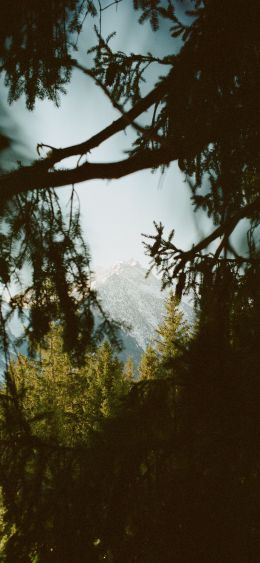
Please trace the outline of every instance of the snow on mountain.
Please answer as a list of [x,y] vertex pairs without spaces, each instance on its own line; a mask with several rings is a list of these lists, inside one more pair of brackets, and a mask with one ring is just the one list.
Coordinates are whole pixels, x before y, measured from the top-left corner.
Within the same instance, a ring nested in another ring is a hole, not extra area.
[[144,350],[153,337],[156,328],[163,317],[165,294],[160,291],[160,281],[152,274],[147,278],[145,278],[146,271],[139,263],[131,261],[131,262],[122,262],[115,265],[108,271],[101,275],[97,275],[96,282],[96,287],[104,310],[108,312],[113,319],[125,323],[131,327],[130,334],[136,341],[141,349]]
[[[119,333],[124,349],[120,356],[124,362],[129,355],[133,357],[134,363],[138,365],[143,352],[155,336],[157,327],[162,321],[165,314],[165,302],[169,291],[161,291],[161,281],[151,273],[146,279],[146,269],[138,262],[132,259],[128,262],[119,262],[107,270],[97,271],[94,284],[104,310],[109,314],[111,318],[128,326],[130,330],[122,327]],[[194,311],[188,303],[183,302],[181,307],[187,320],[191,325],[194,320]],[[16,336],[22,333],[16,316],[10,327],[12,333]],[[26,342],[20,351],[26,354]],[[4,368],[1,362],[0,356],[0,374]],[[10,341],[15,341],[13,336]]]
[[[95,285],[103,307],[110,315],[114,320],[125,323],[131,327],[129,334],[137,344],[140,351],[139,354],[144,350],[154,337],[158,326],[162,321],[165,313],[165,301],[169,291],[161,291],[161,281],[151,273],[146,279],[146,274],[147,270],[139,263],[134,260],[127,262],[119,262],[107,271],[97,272]],[[192,309],[188,304],[184,303],[182,307],[184,314],[188,321],[191,321],[193,313]],[[124,336],[126,336],[124,329],[123,331]]]

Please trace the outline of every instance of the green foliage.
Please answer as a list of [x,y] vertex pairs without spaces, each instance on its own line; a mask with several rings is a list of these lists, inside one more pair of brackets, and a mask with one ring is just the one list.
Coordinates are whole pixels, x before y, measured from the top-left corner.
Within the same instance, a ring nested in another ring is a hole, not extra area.
[[184,319],[184,315],[179,308],[179,302],[172,291],[166,302],[165,309],[166,307],[166,313],[163,322],[158,326],[157,333],[159,338],[156,342],[156,347],[161,358],[167,361],[170,358],[175,358],[179,355],[183,354],[186,346],[189,340],[189,328],[188,324]]
[[138,373],[139,371],[139,376],[141,380],[145,380],[158,377],[160,373],[160,363],[159,359],[158,354],[151,345],[148,345],[144,353],[141,358]]
[[132,382],[134,378],[135,370],[134,364],[133,360],[131,356],[129,356],[124,366],[124,374],[127,381]]
[[[217,228],[185,252],[174,244],[174,230],[165,238],[162,223],[155,223],[156,233],[145,246],[148,254],[163,276],[164,286],[176,280],[176,298],[193,289],[199,316],[196,335],[191,341],[177,309],[177,303],[172,296],[155,350],[151,346],[142,360],[140,382],[129,385],[130,364],[124,370],[107,344],[87,353],[85,366],[75,368],[63,350],[59,334],[51,335],[52,356],[48,348],[33,360],[21,358],[6,375],[6,385],[1,387],[1,482],[5,509],[3,546],[5,563],[38,561],[44,563],[133,562],[224,563],[256,563],[259,558],[260,469],[259,448],[259,285],[259,119],[258,78],[260,62],[258,3],[232,0],[227,3],[216,0],[189,2],[193,9],[181,15],[180,3],[134,0],[134,8],[141,10],[140,22],[149,20],[155,32],[164,18],[173,38],[169,54],[161,60],[149,54],[128,55],[110,50],[110,38],[101,37],[102,3],[87,2],[88,15],[99,16],[96,45],[90,51],[86,73],[94,79],[124,116],[87,141],[65,149],[53,149],[50,155],[27,167],[1,177],[3,228],[0,240],[1,248],[0,276],[3,289],[7,291],[11,281],[21,281],[21,268],[31,264],[32,286],[9,302],[7,316],[1,300],[0,331],[2,350],[8,360],[7,318],[17,306],[22,317],[26,298],[31,304],[28,330],[32,342],[47,335],[52,320],[63,319],[65,349],[73,349],[83,361],[85,344],[93,344],[92,304],[98,304],[90,286],[89,256],[80,233],[78,215],[71,214],[65,226],[54,190],[39,191],[46,186],[59,186],[80,179],[120,177],[143,168],[164,166],[177,159],[190,188],[195,209],[205,211]],[[70,32],[81,32],[80,4],[59,2],[28,4],[11,5],[0,26],[0,56],[12,101],[24,92],[30,108],[37,96],[55,99],[68,79],[73,61],[69,57]],[[70,170],[55,170],[55,165],[68,156],[81,156],[131,124],[139,132],[126,160],[115,163],[85,163]],[[167,66],[168,72],[145,98],[140,95],[146,67],[154,63]],[[242,252],[230,236],[241,222],[247,232],[247,248]],[[153,106],[144,127],[134,122]],[[2,135],[2,145],[5,149],[8,136]],[[209,247],[216,240],[218,248]]]
[[22,405],[22,413],[32,435],[44,441],[49,441],[70,446],[87,442],[91,433],[100,430],[104,419],[113,416],[119,407],[121,399],[128,389],[130,384],[123,372],[123,366],[116,357],[109,343],[105,342],[98,347],[96,351],[88,354],[85,358],[82,367],[74,367],[67,353],[63,351],[61,329],[54,326],[45,339],[45,347],[38,350],[36,358],[31,360],[24,356],[19,355],[18,360],[10,365],[10,377],[18,399]]
[[184,319],[184,315],[179,309],[179,301],[171,291],[165,305],[166,313],[163,321],[156,330],[158,337],[155,341],[154,346],[149,345],[141,358],[139,369],[139,375],[141,380],[162,377],[173,377],[178,372],[180,361],[186,350],[191,337],[191,330]]
[[[88,561],[89,551],[95,554],[94,543],[97,531],[93,525],[87,534],[85,528],[92,517],[88,510],[93,510],[93,519],[96,523],[95,511],[100,508],[98,502],[95,509],[95,496],[98,490],[95,473],[99,474],[99,444],[103,439],[102,434],[107,423],[115,418],[132,383],[125,376],[122,365],[114,354],[110,345],[106,342],[99,347],[96,352],[86,356],[84,366],[75,368],[71,363],[67,354],[62,351],[61,328],[55,327],[48,336],[45,348],[38,351],[37,359],[33,360],[20,356],[16,362],[11,364],[6,384],[1,386],[0,421],[1,447],[1,482],[4,505],[2,550],[4,561],[61,561]],[[73,553],[75,533],[79,539],[79,544]],[[83,510],[82,500],[87,503]],[[64,541],[64,534],[69,539]],[[81,543],[84,534],[85,542]],[[79,516],[79,510],[84,512]]]
[[[161,59],[148,54],[115,52],[109,45],[114,33],[105,38],[102,34],[102,20],[108,7],[118,7],[118,1],[105,6],[96,2],[79,3],[72,1],[64,3],[57,1],[41,5],[37,1],[33,10],[29,1],[16,9],[12,1],[0,34],[3,64],[1,70],[8,72],[8,64],[14,65],[15,71],[10,70],[11,97],[18,96],[28,88],[23,81],[39,90],[31,95],[30,105],[37,96],[52,95],[43,82],[50,82],[56,93],[59,88],[59,76],[61,82],[73,65],[82,70],[96,82],[123,116],[87,141],[64,149],[52,148],[52,152],[27,168],[22,168],[2,178],[3,202],[11,194],[25,192],[29,189],[65,185],[73,181],[100,177],[115,178],[148,167],[166,166],[176,159],[189,184],[195,209],[204,210],[218,228],[187,251],[177,248],[173,240],[173,231],[165,239],[162,224],[155,224],[156,232],[146,250],[156,268],[162,273],[164,286],[176,279],[178,296],[191,289],[196,292],[203,282],[205,270],[210,267],[214,276],[227,260],[234,274],[239,277],[247,264],[259,263],[257,244],[257,230],[259,226],[259,117],[256,79],[259,60],[258,6],[256,1],[250,3],[249,10],[244,0],[230,0],[223,16],[223,2],[212,0],[208,2],[193,0],[189,3],[190,10],[181,2],[162,2],[157,0],[134,2],[134,8],[141,11],[141,20],[151,20],[153,29],[157,30],[161,21],[165,21],[174,40],[169,45],[169,52]],[[56,170],[55,165],[69,156],[81,156],[124,129],[131,124],[138,133],[125,161],[107,165],[87,162],[70,170]],[[60,245],[55,244],[55,268],[60,260],[60,280],[54,283],[66,309],[65,325],[70,317],[77,328],[82,348],[91,340],[91,314],[85,310],[88,335],[84,334],[78,304],[72,303],[69,284],[64,275],[64,267],[68,265],[68,253],[60,252]],[[69,57],[73,40],[69,34],[81,32],[84,16],[99,17],[96,29],[97,42],[88,52],[85,67]],[[19,275],[17,263],[9,265],[8,252],[10,241],[9,237],[3,244],[3,258],[0,267],[0,274],[4,284]],[[146,96],[142,97],[142,82],[146,76],[146,70],[154,63],[163,69],[164,77],[157,75],[157,86]],[[240,253],[231,240],[232,232],[245,218],[248,242],[246,251]],[[43,78],[31,79],[43,60]],[[153,108],[143,125],[135,122],[149,109]],[[207,249],[213,241],[219,242],[216,251],[211,254]],[[52,243],[47,252],[51,263],[54,249]],[[26,56],[20,69],[20,60],[25,52]],[[70,347],[81,347],[80,342]],[[28,56],[29,46],[33,55]]]
[[114,354],[109,342],[105,342],[98,349],[95,355],[89,360],[88,371],[90,379],[88,393],[92,400],[88,400],[94,417],[92,425],[94,429],[98,428],[99,422],[94,422],[98,412],[99,421],[112,415],[116,412],[120,405],[121,400],[128,390],[130,384],[130,380],[124,372],[122,363],[117,358]]
[[[21,364],[15,365],[17,386],[15,394],[10,377],[9,386],[12,400],[2,399],[2,425],[1,477],[6,508],[6,522],[17,525],[5,546],[6,562],[27,561],[37,555],[39,562],[65,563],[72,560],[76,563],[99,562],[107,558],[114,563],[124,561],[145,563],[170,562],[174,556],[182,563],[192,562],[195,552],[203,563],[216,563],[220,555],[222,563],[229,563],[231,555],[238,563],[256,559],[259,545],[257,534],[260,460],[257,446],[259,441],[259,367],[259,291],[252,291],[253,284],[246,288],[242,286],[231,315],[227,334],[222,315],[218,326],[213,322],[215,305],[221,313],[220,301],[222,285],[214,295],[213,287],[196,337],[186,342],[186,333],[179,332],[180,341],[185,343],[175,376],[170,378],[164,364],[164,376],[148,377],[130,386],[106,342],[94,356],[88,356],[85,368],[74,370],[63,351],[58,329],[51,336],[48,347],[42,351],[41,364],[28,362],[21,376]],[[160,331],[171,346],[163,346],[161,354],[167,357],[176,351],[176,345],[167,329],[170,320],[177,333],[182,324],[167,315]],[[170,295],[168,311],[176,311],[176,300]],[[250,288],[251,308],[244,302]],[[44,376],[39,370],[39,364],[44,368]]]

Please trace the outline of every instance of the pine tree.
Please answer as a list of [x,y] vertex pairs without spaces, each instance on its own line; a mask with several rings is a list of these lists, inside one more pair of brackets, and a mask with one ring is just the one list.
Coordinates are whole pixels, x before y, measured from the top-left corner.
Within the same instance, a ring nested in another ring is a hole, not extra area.
[[155,378],[159,376],[161,372],[160,367],[160,362],[158,354],[152,346],[148,345],[143,355],[142,355],[139,367],[139,378],[142,380],[147,380]]
[[39,349],[37,359],[30,359],[20,354],[17,361],[11,363],[10,374],[16,394],[19,399],[23,414],[30,427],[32,434],[44,440],[53,440],[58,443],[64,443],[72,445],[77,443],[86,442],[90,433],[101,428],[104,419],[114,415],[120,404],[121,398],[127,393],[130,383],[124,372],[123,365],[116,356],[110,344],[106,342],[98,347],[95,352],[87,354],[83,366],[75,367],[71,362],[68,354],[64,352],[61,331],[60,327],[53,327],[45,341],[45,347]]
[[93,356],[88,358],[86,369],[88,380],[88,404],[90,412],[94,415],[93,426],[96,427],[105,418],[112,416],[116,412],[122,398],[127,392],[129,388],[129,382],[124,373],[123,365],[115,355],[110,344],[106,340],[97,350]]
[[149,345],[141,358],[139,369],[139,375],[141,379],[148,379],[171,376],[174,374],[174,366],[182,356],[191,337],[190,329],[187,322],[184,320],[184,316],[179,307],[179,301],[172,291],[165,303],[166,313],[163,321],[156,330],[158,337],[154,341],[154,346]]
[[163,322],[159,326],[156,332],[157,332],[159,338],[156,341],[156,347],[161,361],[166,361],[175,358],[177,358],[182,355],[189,340],[190,336],[190,330],[187,321],[184,320],[184,315],[179,306],[179,301],[173,292],[171,292],[165,304],[166,312]]
[[[145,249],[163,276],[164,287],[177,280],[177,295],[192,288],[202,311],[197,338],[184,355],[186,344],[171,315],[173,338],[164,324],[160,338],[148,354],[159,356],[160,376],[137,383],[128,395],[128,405],[116,428],[114,414],[120,405],[117,389],[126,384],[117,379],[120,371],[106,346],[97,351],[98,359],[88,353],[83,371],[72,371],[68,379],[62,369],[67,360],[57,351],[60,362],[46,358],[45,373],[38,360],[20,359],[20,366],[8,371],[5,388],[1,390],[1,478],[7,520],[18,527],[6,547],[6,563],[32,561],[61,563],[98,561],[179,562],[221,563],[258,561],[259,557],[259,441],[259,247],[257,236],[259,228],[259,115],[258,77],[260,64],[258,1],[192,0],[184,18],[174,0],[166,3],[155,0],[134,0],[134,8],[141,10],[141,23],[148,19],[156,31],[163,17],[169,24],[171,50],[162,59],[141,53],[112,52],[110,38],[102,38],[101,16],[110,12],[101,7],[98,15],[93,2],[36,2],[10,3],[0,23],[0,58],[11,101],[25,93],[28,107],[46,96],[56,101],[73,68],[87,75],[108,97],[121,116],[91,137],[63,148],[38,145],[39,159],[0,175],[2,229],[0,239],[0,279],[2,292],[8,294],[8,304],[0,298],[0,351],[8,358],[6,323],[16,309],[22,317],[24,305],[30,313],[29,337],[33,343],[47,335],[51,320],[63,320],[65,349],[73,349],[82,360],[93,335],[92,307],[96,297],[91,290],[89,256],[81,238],[78,213],[74,214],[74,187],[68,221],[64,221],[54,188],[94,179],[112,179],[177,161],[189,184],[195,209],[205,211],[213,223],[211,233],[184,251],[175,245],[174,230],[165,239],[162,224],[155,224],[156,233]],[[131,125],[137,134],[125,157],[115,162],[94,162],[80,158]],[[72,58],[70,29],[80,31],[82,15],[99,16],[97,41],[82,64]],[[164,75],[146,95],[141,88],[145,70],[163,67]],[[21,280],[21,272],[30,265],[32,284],[10,300],[8,290]],[[183,393],[177,425],[171,403],[177,377],[182,376]],[[245,250],[235,243],[234,229],[243,223],[248,236]],[[70,167],[61,167],[68,157],[76,157]],[[6,147],[7,137],[3,131],[1,149]],[[101,545],[99,554],[93,545]],[[98,378],[95,361],[99,363]]]
[[[0,487],[3,493],[3,509],[0,504],[0,522],[3,527],[3,535],[0,534],[0,545],[7,562],[18,561],[22,552],[26,561],[37,560],[43,563],[54,560],[60,563],[67,561],[95,561],[96,556],[94,542],[98,528],[93,527],[93,520],[100,520],[106,494],[103,488],[106,478],[103,465],[99,467],[100,459],[106,452],[104,433],[120,411],[131,384],[125,373],[123,364],[119,361],[110,344],[106,341],[93,352],[86,355],[84,365],[75,367],[63,349],[60,326],[54,326],[45,341],[45,348],[39,348],[35,359],[31,359],[21,355],[10,366],[7,382],[1,385],[0,420]],[[75,549],[75,533],[79,540]],[[103,443],[104,452],[98,446]],[[48,557],[53,552],[54,559]],[[100,471],[103,477],[98,477]]]
[[[150,20],[154,32],[159,29],[161,21],[166,19],[173,41],[169,43],[169,50],[161,59],[149,53],[127,54],[121,51],[113,51],[111,44],[114,33],[103,38],[101,21],[110,10],[105,10],[100,3],[89,2],[37,0],[33,4],[28,1],[18,6],[12,1],[6,11],[4,4],[0,29],[0,72],[4,73],[11,101],[25,93],[28,106],[32,108],[35,100],[49,97],[58,103],[58,94],[69,81],[72,70],[76,69],[92,80],[104,92],[121,115],[97,134],[77,144],[62,148],[38,144],[39,159],[27,166],[21,165],[0,176],[1,208],[4,220],[0,240],[0,278],[4,286],[20,279],[22,267],[31,267],[33,284],[25,289],[23,297],[25,306],[30,289],[33,300],[30,335],[39,340],[48,332],[50,321],[57,317],[51,298],[47,299],[43,280],[49,277],[57,297],[65,326],[64,340],[67,347],[75,350],[81,357],[93,336],[92,306],[95,301],[90,282],[89,259],[80,241],[79,221],[70,221],[67,228],[53,188],[90,180],[119,178],[141,170],[167,166],[176,160],[189,183],[195,208],[206,212],[214,225],[211,233],[185,251],[175,246],[174,230],[164,239],[163,224],[156,224],[156,234],[151,236],[152,244],[147,244],[146,249],[153,266],[162,271],[164,286],[176,279],[179,297],[185,288],[197,291],[209,269],[213,274],[229,260],[234,278],[251,266],[252,278],[259,264],[259,253],[256,234],[259,226],[259,159],[258,142],[260,125],[257,92],[257,79],[260,62],[259,49],[258,1],[251,0],[249,10],[245,0],[229,0],[227,7],[217,0],[191,0],[192,9],[185,15],[175,7],[183,2],[172,0],[166,9],[159,1],[134,2],[134,10],[141,10],[140,23]],[[133,144],[128,146],[127,158],[113,162],[82,162],[80,158],[129,126],[137,132]],[[99,19],[95,44],[90,47],[87,58],[74,59],[77,39],[85,20],[92,17]],[[234,229],[247,219],[247,250],[243,253],[229,241]],[[148,68],[163,69],[153,80],[158,84],[145,95],[142,86]],[[21,311],[21,294],[11,301],[12,308]],[[76,157],[70,168],[61,168],[68,157]],[[6,346],[5,326],[0,332],[2,349]],[[3,130],[1,146],[5,149],[8,138]],[[214,241],[218,244],[215,254],[211,254],[210,244]],[[80,299],[74,299],[73,285],[77,285]],[[6,317],[1,306],[1,325]],[[73,188],[71,199],[73,211],[75,201]],[[119,2],[112,2],[108,7],[115,8]]]
[[123,371],[126,379],[130,384],[133,382],[135,373],[135,369],[133,360],[131,356],[130,355],[127,359],[127,361],[125,362]]

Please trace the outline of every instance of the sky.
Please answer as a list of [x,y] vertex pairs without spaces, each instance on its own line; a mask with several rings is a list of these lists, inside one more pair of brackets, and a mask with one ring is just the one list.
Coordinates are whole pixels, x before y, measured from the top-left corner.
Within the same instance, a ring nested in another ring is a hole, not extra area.
[[[147,266],[149,260],[144,254],[142,233],[151,234],[155,233],[153,221],[162,222],[165,226],[166,235],[173,227],[175,231],[174,243],[185,250],[209,231],[208,223],[192,211],[189,189],[176,163],[173,163],[163,176],[159,170],[155,173],[143,171],[115,181],[93,181],[80,184],[76,188],[80,200],[82,229],[92,257],[92,268],[107,267],[119,261],[126,261],[132,258]],[[19,129],[25,132],[23,140],[32,159],[37,157],[36,150],[37,143],[45,143],[57,147],[62,147],[83,141],[99,131],[120,115],[112,106],[109,101],[93,82],[79,71],[74,69],[71,82],[67,87],[68,94],[62,97],[59,109],[50,101],[37,101],[33,112],[26,111],[24,98],[20,99],[9,108],[5,102],[6,109]],[[127,52],[145,52],[149,50],[159,57],[172,50],[166,27],[162,28],[157,34],[152,33],[149,23],[142,26],[136,24],[136,15],[126,2],[125,6],[112,7],[105,12],[106,17],[101,25],[104,35],[118,28],[118,35],[111,44],[114,49],[119,48]],[[90,158],[94,161],[109,161],[124,158],[124,152],[129,146],[132,135],[129,127],[124,133],[120,133],[94,151]],[[91,42],[91,31],[89,27],[80,38],[78,55],[83,65],[86,55],[86,38]],[[69,198],[70,188],[60,188],[59,193],[64,206]],[[144,89],[144,94],[158,76],[150,74],[148,82]]]

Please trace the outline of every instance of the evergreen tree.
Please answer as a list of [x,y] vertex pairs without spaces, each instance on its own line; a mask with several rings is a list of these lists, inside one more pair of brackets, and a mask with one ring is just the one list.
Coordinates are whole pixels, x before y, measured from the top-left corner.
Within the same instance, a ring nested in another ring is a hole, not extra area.
[[[41,563],[94,562],[98,561],[156,563],[199,561],[203,563],[255,563],[259,557],[259,395],[259,244],[257,238],[259,226],[259,124],[258,74],[260,63],[258,1],[191,0],[192,9],[183,16],[177,2],[134,1],[134,9],[139,10],[141,23],[149,20],[155,32],[166,19],[173,41],[169,42],[169,52],[162,58],[143,53],[129,54],[112,50],[111,39],[102,36],[102,17],[110,11],[101,3],[87,2],[87,16],[99,16],[95,45],[90,49],[85,64],[72,58],[70,29],[81,27],[74,10],[86,4],[51,2],[10,6],[9,14],[1,19],[0,40],[1,71],[5,73],[12,100],[24,92],[31,108],[36,97],[48,96],[55,100],[74,68],[85,74],[107,95],[121,116],[89,139],[65,148],[38,146],[39,159],[3,173],[0,178],[2,230],[0,272],[1,289],[8,294],[8,307],[1,297],[0,320],[1,350],[8,360],[7,322],[16,308],[22,316],[25,305],[30,307],[28,332],[33,343],[47,335],[51,320],[63,320],[65,349],[71,349],[83,360],[86,346],[93,342],[93,304],[99,306],[91,289],[89,256],[82,240],[73,188],[70,213],[65,223],[54,188],[98,178],[112,179],[177,161],[190,187],[194,208],[206,212],[214,224],[211,233],[185,251],[176,246],[173,231],[165,238],[163,225],[155,223],[156,233],[149,238],[145,249],[163,276],[164,286],[177,279],[176,292],[178,299],[185,290],[194,290],[199,314],[197,337],[187,347],[180,333],[174,341],[164,326],[160,354],[166,358],[163,374],[173,365],[177,377],[146,378],[133,385],[116,417],[111,415],[119,401],[110,391],[118,386],[112,375],[119,372],[106,344],[99,352],[100,382],[93,357],[88,355],[89,371],[73,374],[64,395],[58,384],[43,392],[37,362],[25,364],[32,388],[19,368],[17,382],[10,371],[6,373],[6,386],[1,391],[1,473],[8,541],[4,546],[6,562],[37,560]],[[77,160],[130,125],[137,135],[124,160],[103,163]],[[164,74],[145,96],[141,88],[147,67],[164,68]],[[20,280],[22,269],[31,265],[32,284],[10,300],[9,291]],[[243,250],[232,235],[238,226],[247,230]],[[63,170],[59,163],[71,156],[77,156],[75,165]],[[183,388],[176,418],[175,397],[176,383]],[[0,145],[5,151],[9,141],[3,129]],[[51,363],[46,368],[48,382],[52,372]],[[75,403],[70,406],[73,384]],[[17,526],[10,537],[10,524]]]
[[149,344],[146,349],[141,358],[139,369],[139,376],[141,380],[148,380],[152,378],[155,378],[159,376],[161,371],[160,368],[160,362],[158,354],[154,348]]
[[[115,355],[110,344],[106,341],[101,345],[93,356],[88,359],[87,371],[89,379],[88,398],[89,407],[95,418],[105,418],[113,415],[116,411],[122,398],[127,392],[129,388],[130,382],[126,377],[122,364]],[[94,429],[98,423],[93,421]]]
[[[99,346],[96,351],[86,355],[84,366],[74,367],[67,353],[64,354],[60,327],[54,327],[45,342],[45,348],[41,348],[34,360],[20,355],[16,361],[11,363],[6,384],[2,383],[0,410],[1,459],[0,466],[0,484],[3,494],[3,505],[1,546],[3,561],[32,561],[47,562],[84,561],[95,560],[94,542],[97,531],[93,525],[86,536],[89,519],[96,522],[95,511],[101,509],[102,499],[95,504],[98,487],[103,487],[98,475],[98,446],[107,423],[115,418],[129,389],[130,381],[124,374],[123,365],[117,358],[108,342]],[[75,550],[75,534],[85,536],[85,541],[81,538]],[[84,503],[91,504],[90,512],[84,508]],[[86,515],[80,514],[83,509]]]
[[190,339],[190,329],[187,322],[184,320],[184,316],[179,307],[179,302],[172,291],[165,303],[166,313],[163,321],[156,330],[159,338],[155,339],[154,346],[149,345],[141,358],[139,369],[139,375],[141,379],[150,379],[152,378],[172,376],[176,373],[178,362],[184,354],[188,343]]
[[61,331],[60,327],[53,327],[45,342],[45,348],[41,348],[38,352],[39,359],[31,359],[20,355],[17,361],[10,364],[10,375],[15,393],[21,402],[22,412],[31,429],[32,434],[44,440],[53,440],[58,443],[75,444],[86,441],[90,433],[101,428],[104,419],[115,414],[122,398],[128,392],[130,381],[125,376],[123,365],[116,356],[110,344],[106,342],[98,347],[96,351],[86,355],[83,367],[74,367],[68,355],[63,350]]
[[53,1],[47,0],[43,4],[37,0],[32,4],[27,0],[18,5],[11,1],[1,8],[0,47],[1,71],[5,73],[6,84],[9,88],[9,100],[13,101],[25,93],[27,109],[33,109],[36,98],[42,99],[46,97],[58,104],[60,94],[66,92],[64,88],[70,78],[71,72],[68,57],[71,46],[70,41],[72,33],[75,37],[80,29],[80,19],[84,17],[83,5],[75,0],[57,0]]
[[184,351],[189,339],[189,332],[190,330],[188,324],[184,319],[184,315],[179,306],[179,302],[174,293],[171,291],[165,305],[166,313],[163,321],[159,326],[156,332],[157,332],[159,338],[156,341],[156,347],[162,361],[166,361],[180,356]]
[[124,374],[126,378],[127,381],[132,382],[133,382],[134,378],[135,371],[133,359],[130,355],[124,365]]
[[[198,290],[209,267],[213,274],[227,259],[232,267],[234,278],[249,266],[259,266],[256,232],[259,224],[259,157],[258,148],[259,126],[256,76],[259,64],[258,2],[254,0],[249,4],[244,0],[230,0],[227,6],[217,0],[190,0],[192,9],[183,14],[182,2],[172,0],[166,5],[161,1],[133,2],[134,9],[140,12],[140,24],[149,20],[154,32],[159,30],[162,19],[167,21],[172,40],[168,51],[162,59],[149,53],[126,54],[112,49],[113,33],[104,39],[102,32],[102,20],[119,2],[104,7],[101,2],[80,3],[73,1],[28,2],[18,7],[12,1],[7,11],[4,5],[0,36],[1,72],[5,73],[11,101],[25,92],[29,107],[33,106],[34,100],[48,96],[55,100],[74,69],[84,73],[105,93],[121,116],[93,137],[75,145],[62,148],[38,145],[40,156],[38,160],[5,173],[0,178],[1,208],[4,219],[14,213],[9,230],[4,229],[0,239],[2,260],[0,266],[0,276],[4,287],[19,278],[22,266],[32,265],[36,315],[32,316],[30,333],[39,339],[49,330],[51,304],[43,299],[43,279],[51,272],[51,286],[55,289],[66,326],[75,326],[70,332],[75,335],[77,342],[71,342],[66,329],[64,335],[69,347],[81,353],[94,336],[91,309],[94,297],[90,289],[89,260],[83,247],[79,253],[75,241],[79,236],[78,224],[64,233],[60,209],[55,209],[53,188],[100,178],[117,178],[148,168],[164,167],[176,160],[189,183],[195,209],[205,210],[217,228],[188,250],[178,249],[173,241],[173,231],[165,238],[162,225],[156,223],[156,232],[147,245],[147,252],[163,275],[165,285],[176,279],[178,296],[186,289]],[[80,158],[130,125],[135,131],[136,137],[125,159],[109,163],[86,162],[67,169],[55,166],[69,157],[75,156]],[[74,59],[78,34],[89,17],[97,18],[96,43],[90,47],[85,64]],[[233,231],[244,219],[248,220],[247,252],[241,253],[231,240]],[[142,94],[142,85],[148,68],[164,68],[164,74],[146,96]],[[80,299],[74,300],[71,287],[76,270]],[[28,244],[17,254],[15,250],[23,232]],[[145,114],[147,118],[142,127],[136,120]],[[0,333],[4,349],[6,340],[4,327]],[[210,243],[217,242],[217,249],[211,255]],[[22,297],[11,302],[17,309]],[[6,148],[7,136],[3,130],[2,137]],[[49,153],[44,157],[40,151],[47,148]],[[2,325],[6,318],[2,308]],[[85,306],[82,320],[82,302]],[[42,249],[35,253],[36,246]]]

